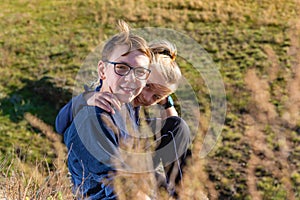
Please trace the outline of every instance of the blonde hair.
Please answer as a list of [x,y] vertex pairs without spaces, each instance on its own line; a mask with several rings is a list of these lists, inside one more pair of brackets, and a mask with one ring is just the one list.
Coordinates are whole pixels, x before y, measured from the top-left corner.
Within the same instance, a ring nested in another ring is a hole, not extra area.
[[177,88],[178,83],[182,76],[180,69],[178,65],[175,60],[177,55],[177,50],[175,45],[166,40],[160,40],[158,41],[154,41],[149,44],[149,46],[154,55],[153,60],[153,64],[162,75],[164,78],[168,88],[171,90],[170,93],[175,91]]
[[115,47],[119,45],[127,45],[128,47],[128,51],[123,55],[125,55],[134,50],[137,50],[143,53],[148,57],[149,57],[150,61],[152,60],[152,52],[151,52],[147,43],[143,38],[130,32],[130,28],[128,24],[122,20],[119,20],[117,26],[119,30],[119,33],[110,38],[104,46],[102,52],[102,60],[108,60]]

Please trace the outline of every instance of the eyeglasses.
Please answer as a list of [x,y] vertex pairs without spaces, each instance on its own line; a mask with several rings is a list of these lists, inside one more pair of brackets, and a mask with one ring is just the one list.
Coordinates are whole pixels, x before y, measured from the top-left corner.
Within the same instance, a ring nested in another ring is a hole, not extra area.
[[143,67],[132,67],[129,65],[125,63],[119,62],[103,61],[114,65],[114,69],[115,73],[121,76],[127,76],[132,69],[136,78],[142,80],[146,80],[149,76],[151,72],[151,70]]

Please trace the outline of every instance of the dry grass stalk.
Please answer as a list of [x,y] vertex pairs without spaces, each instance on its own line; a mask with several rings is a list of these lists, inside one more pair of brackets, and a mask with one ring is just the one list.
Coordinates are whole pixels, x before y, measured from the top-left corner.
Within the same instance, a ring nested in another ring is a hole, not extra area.
[[[114,185],[115,191],[118,196],[119,200],[132,199],[146,199],[150,197],[155,200],[157,190],[155,176],[153,170],[152,156],[147,149],[148,143],[148,139],[141,139],[139,136],[141,135],[132,127],[132,123],[130,120],[127,125],[127,129],[131,137],[125,139],[120,136],[120,131],[113,123],[109,118],[104,115],[102,117],[103,122],[114,131],[115,135],[118,137],[120,146],[119,147],[119,155],[118,159],[113,160],[114,165],[115,164],[117,171],[114,181]],[[131,118],[126,117],[127,120]]]
[[[42,163],[36,165],[34,169],[32,169],[30,174],[23,166],[23,168],[19,166],[24,164],[17,163],[22,161],[18,159],[13,159],[7,169],[6,173],[1,174],[1,178],[5,181],[1,181],[0,188],[0,199],[5,199],[12,200],[16,199],[25,200],[30,199],[34,200],[55,199],[72,199],[72,193],[68,183],[69,181],[64,172],[60,169],[56,169],[53,171],[49,170],[47,174],[42,174],[38,171],[48,171],[44,169],[41,169],[43,165]],[[19,167],[15,167],[18,165]]]

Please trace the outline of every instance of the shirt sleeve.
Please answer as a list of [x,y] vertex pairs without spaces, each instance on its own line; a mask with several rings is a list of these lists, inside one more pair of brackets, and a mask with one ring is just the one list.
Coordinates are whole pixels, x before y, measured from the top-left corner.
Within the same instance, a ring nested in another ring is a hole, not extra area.
[[[74,119],[70,126],[66,131],[64,135],[64,141],[69,150],[73,144],[72,152],[76,152],[77,156],[79,156],[81,160],[86,161],[88,153],[83,153],[85,149],[95,159],[103,163],[105,163],[110,160],[111,157],[117,154],[118,150],[117,149],[118,144],[117,143],[116,135],[119,130],[115,125],[109,114],[104,112],[100,108],[89,106],[87,106],[82,109]],[[109,120],[111,124],[107,124],[107,121],[103,121],[103,116]],[[86,162],[87,166],[90,162]],[[115,128],[111,127],[115,126]]]
[[71,124],[73,120],[76,115],[82,108],[83,107],[87,105],[87,103],[84,97],[83,98],[83,94],[81,94],[73,98],[60,110],[56,118],[55,124],[56,130],[59,134],[63,134],[66,130]]
[[116,199],[116,195],[114,194],[112,185],[106,184],[107,180],[113,180],[112,174],[115,170],[111,162],[113,158],[117,158],[118,150],[115,136],[115,132],[112,127],[103,121],[103,115],[113,123],[111,115],[96,107],[88,106],[84,106],[78,113],[69,127],[64,134],[64,141],[68,149],[68,168],[71,175],[75,191],[80,191],[83,196],[89,195],[90,199]]

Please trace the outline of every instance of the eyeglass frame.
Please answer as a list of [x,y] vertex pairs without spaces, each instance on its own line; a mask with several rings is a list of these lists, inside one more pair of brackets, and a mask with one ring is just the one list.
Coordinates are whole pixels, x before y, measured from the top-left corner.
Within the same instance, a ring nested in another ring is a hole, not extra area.
[[[134,75],[137,79],[142,80],[147,80],[149,78],[151,71],[151,70],[144,67],[133,67],[126,63],[122,62],[114,62],[106,60],[107,61],[102,61],[110,64],[113,64],[114,66],[114,71],[117,75],[122,76],[126,76],[131,72],[129,71],[133,70]],[[122,64],[127,66],[127,68],[128,66],[130,70],[125,74],[121,74],[117,73],[116,69],[116,65],[118,64]],[[142,79],[136,76],[135,71],[137,69],[141,69],[141,68],[146,70],[148,73],[147,75],[146,73],[146,78],[144,79]]]

